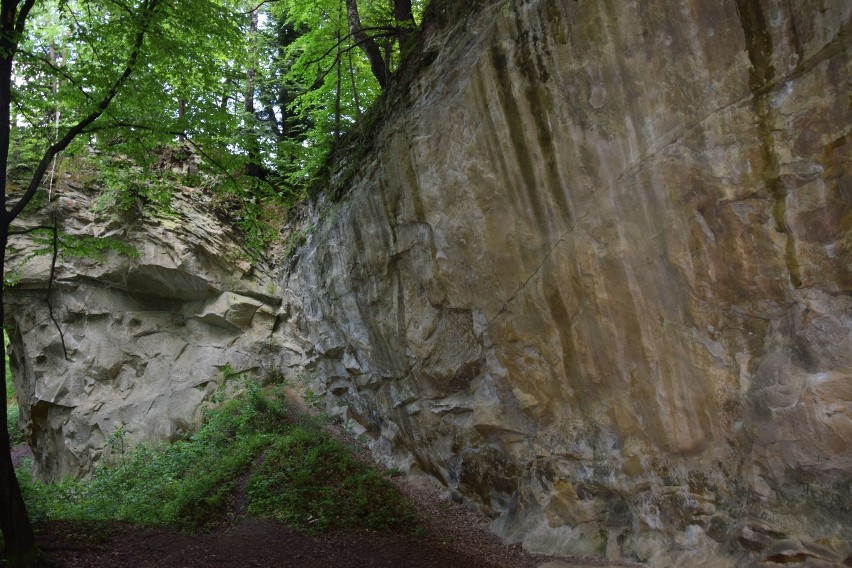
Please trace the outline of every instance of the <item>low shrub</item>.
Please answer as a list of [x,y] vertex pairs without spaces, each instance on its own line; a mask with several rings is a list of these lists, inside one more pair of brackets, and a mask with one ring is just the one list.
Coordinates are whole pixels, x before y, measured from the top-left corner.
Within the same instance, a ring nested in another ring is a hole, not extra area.
[[254,472],[249,483],[250,512],[258,515],[276,518],[296,527],[319,531],[367,528],[377,530],[413,528],[416,516],[410,503],[404,500],[389,480],[389,475],[355,458],[352,449],[319,428],[308,426],[296,426],[286,435],[275,440],[266,453],[264,461]]

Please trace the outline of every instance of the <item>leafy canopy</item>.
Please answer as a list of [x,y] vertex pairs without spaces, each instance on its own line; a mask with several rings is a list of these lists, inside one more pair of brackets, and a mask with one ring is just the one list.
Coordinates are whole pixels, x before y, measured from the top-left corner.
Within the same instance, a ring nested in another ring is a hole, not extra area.
[[[151,164],[159,147],[185,138],[213,171],[224,175],[233,192],[254,202],[278,198],[291,205],[305,197],[307,187],[339,147],[341,138],[358,127],[359,120],[382,91],[347,15],[348,0],[182,0],[157,4],[132,73],[101,117],[87,127],[69,150],[77,153],[92,143],[107,156],[130,156],[142,167]],[[27,32],[21,42],[14,69],[12,170],[31,171],[46,147],[60,139],[78,120],[98,106],[123,71],[141,24],[136,5],[125,0],[44,0],[35,2]],[[391,73],[400,66],[400,30],[419,20],[424,1],[411,2],[413,22],[400,25],[388,0],[360,0],[357,4],[362,32],[378,45]],[[245,181],[243,173],[251,173],[256,181]],[[251,187],[238,189],[240,182]]]
[[[382,91],[360,42],[356,38],[347,16],[347,6],[344,0],[282,0],[261,5],[257,42],[259,80],[258,90],[271,103],[256,117],[268,125],[275,117],[289,121],[293,126],[287,136],[267,139],[272,143],[266,154],[287,183],[298,188],[319,174],[331,154],[337,150],[342,137],[357,128],[362,115],[376,100]],[[357,5],[362,28],[369,38],[377,42],[391,72],[396,71],[401,61],[400,24],[395,19],[389,0],[360,0]],[[417,0],[412,3],[414,21],[418,22],[423,10],[423,1]],[[261,126],[259,130],[268,133],[277,131],[274,127]]]
[[[178,2],[160,2],[153,13],[136,63],[129,77],[104,113],[82,133],[77,145],[90,141],[85,134],[94,134],[94,142],[104,147],[120,141],[124,153],[134,150],[133,145],[139,143],[147,149],[172,140],[180,133],[189,133],[200,141],[226,141],[235,129],[234,118],[221,108],[222,78],[234,74],[243,40],[238,15],[226,2],[207,0],[182,0]],[[32,11],[29,32],[20,44],[14,71],[14,126],[22,143],[47,145],[62,137],[80,118],[95,110],[123,72],[141,24],[135,9],[121,1],[46,0],[36,4]],[[181,101],[191,101],[181,114]]]

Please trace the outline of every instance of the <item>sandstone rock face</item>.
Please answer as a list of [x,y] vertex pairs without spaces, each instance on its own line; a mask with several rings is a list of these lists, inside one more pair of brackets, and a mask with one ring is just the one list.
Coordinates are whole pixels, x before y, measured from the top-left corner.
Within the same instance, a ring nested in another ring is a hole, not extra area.
[[496,532],[535,551],[638,559],[656,566],[719,566],[757,562],[841,563],[852,551],[852,182],[850,178],[850,3],[842,0],[578,1],[481,2],[478,15],[456,19],[452,2],[435,3],[450,27],[420,47],[429,64],[407,85],[344,202],[332,207],[284,280],[284,364],[314,377],[332,409],[371,441],[374,452],[390,465],[434,475],[454,495],[492,513]]
[[183,436],[198,427],[202,403],[227,379],[247,370],[263,373],[279,303],[274,283],[266,271],[251,267],[235,233],[210,212],[210,200],[198,191],[178,190],[169,215],[129,213],[118,217],[95,213],[94,194],[67,176],[51,202],[23,222],[22,227],[51,223],[55,212],[60,230],[72,240],[87,237],[107,237],[135,247],[137,258],[108,249],[101,257],[75,258],[60,254],[50,299],[67,354],[46,305],[51,255],[26,258],[43,246],[30,235],[13,236],[10,244],[18,250],[6,264],[21,280],[6,291],[7,315],[11,346],[10,357],[22,410],[35,456],[35,473],[48,480],[85,475],[110,444],[155,443]]

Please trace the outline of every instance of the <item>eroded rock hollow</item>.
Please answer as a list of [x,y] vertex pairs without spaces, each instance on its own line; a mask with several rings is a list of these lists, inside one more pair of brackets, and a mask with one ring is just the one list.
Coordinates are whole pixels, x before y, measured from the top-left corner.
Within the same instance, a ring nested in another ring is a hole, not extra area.
[[[330,409],[370,442],[373,452],[388,465],[433,476],[453,495],[493,515],[496,532],[537,552],[632,558],[660,566],[730,565],[762,560],[841,563],[852,553],[852,182],[850,178],[850,5],[847,1],[532,1],[480,2],[472,13],[462,3],[436,2],[419,48],[419,67],[388,104],[387,117],[340,202],[318,209],[315,231],[269,290],[260,277],[237,272],[236,286],[221,285],[234,268],[217,250],[196,259],[197,247],[165,260],[132,260],[121,270],[141,277],[116,280],[108,268],[66,284],[57,302],[70,306],[92,297],[100,308],[70,324],[77,362],[56,378],[56,336],[36,306],[15,312],[18,369],[24,369],[37,447],[73,462],[77,440],[95,454],[105,434],[94,427],[100,412],[113,417],[127,405],[165,408],[183,396],[190,417],[211,373],[197,364],[247,366],[253,357],[282,373],[306,375],[326,397]],[[153,279],[175,292],[161,299],[184,302],[179,309],[142,308],[141,290]],[[100,340],[134,335],[143,328],[135,349]],[[243,326],[227,318],[233,294]],[[139,430],[169,427],[139,419]]]

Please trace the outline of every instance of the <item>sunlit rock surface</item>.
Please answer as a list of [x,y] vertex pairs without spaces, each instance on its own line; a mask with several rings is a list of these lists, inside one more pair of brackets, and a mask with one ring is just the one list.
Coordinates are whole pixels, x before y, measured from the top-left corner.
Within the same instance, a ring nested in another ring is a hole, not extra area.
[[[252,268],[236,234],[212,212],[210,199],[199,190],[176,189],[171,212],[154,214],[149,206],[143,215],[137,207],[123,216],[100,213],[90,188],[98,177],[82,183],[77,173],[62,176],[53,200],[20,224],[21,228],[51,223],[55,212],[64,241],[72,242],[81,235],[110,238],[136,248],[138,258],[107,249],[101,257],[72,258],[66,254],[58,257],[51,299],[57,324],[52,321],[45,300],[52,256],[43,254],[22,262],[38,249],[50,248],[50,235],[36,242],[31,234],[12,237],[11,244],[16,250],[6,266],[20,282],[6,290],[7,320],[11,343],[11,360],[21,405],[21,418],[28,431],[35,457],[35,473],[48,480],[87,474],[104,451],[121,451],[138,442],[156,443],[190,434],[199,424],[201,404],[228,378],[248,369],[265,375],[271,335],[278,306],[274,284],[262,268]],[[62,330],[66,355],[58,329]]]
[[387,464],[433,475],[457,496],[494,515],[496,532],[535,551],[639,559],[657,566],[720,566],[761,562],[841,563],[852,551],[852,250],[852,182],[848,170],[850,155],[850,5],[849,1],[540,1],[484,2],[478,15],[462,18],[453,2],[436,7],[445,28],[419,48],[423,68],[397,95],[372,152],[353,178],[347,199],[327,212],[283,284],[287,365],[314,378],[330,404]]

